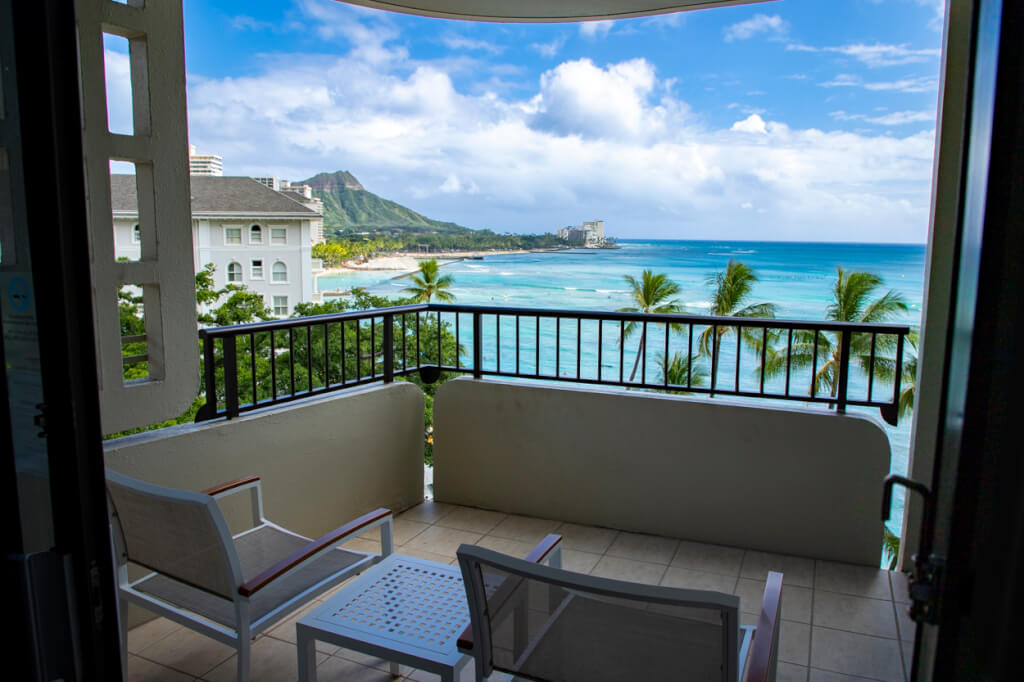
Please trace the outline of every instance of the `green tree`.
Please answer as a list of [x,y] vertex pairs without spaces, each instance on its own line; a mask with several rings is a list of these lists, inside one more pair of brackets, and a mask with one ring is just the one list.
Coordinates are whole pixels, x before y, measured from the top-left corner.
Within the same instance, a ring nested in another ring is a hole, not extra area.
[[[679,285],[669,279],[667,275],[662,273],[655,274],[649,269],[644,269],[639,280],[630,275],[625,275],[624,279],[629,285],[635,306],[620,308],[619,312],[636,312],[666,314],[682,312],[683,308],[673,297],[681,291]],[[629,379],[633,381],[645,350],[647,325],[639,322],[630,322],[625,326],[623,339],[631,337],[638,327],[641,331],[640,340],[634,364]]]
[[[843,322],[880,323],[888,321],[896,314],[907,311],[908,307],[902,295],[891,289],[880,296],[872,298],[883,282],[879,276],[865,271],[847,271],[837,266],[837,277],[833,288],[832,302],[826,310],[826,320]],[[817,361],[817,370],[811,380],[810,393],[817,396],[827,391],[831,397],[836,397],[840,376],[839,371],[843,349],[840,334],[834,333],[804,331],[795,333],[790,363],[795,367],[811,366]],[[897,341],[896,335],[876,335],[873,367],[875,379],[892,380],[895,370],[895,359],[885,355],[895,350]],[[857,363],[866,374],[872,366],[871,357],[872,333],[855,333],[850,335],[850,360]],[[766,371],[767,375],[775,375],[785,367],[785,351],[772,352]],[[905,362],[902,371],[908,371]]]
[[910,356],[903,362],[903,372],[901,378],[901,390],[898,405],[898,415],[901,419],[913,411],[916,392],[916,382],[917,378],[919,331],[912,331],[907,335],[907,340],[912,349],[904,349],[905,357]]
[[[668,363],[664,353],[659,354],[658,359],[660,367],[662,383],[667,383],[671,386],[706,386],[709,378],[709,373],[704,363],[696,361],[698,358],[692,358],[683,353],[673,353]],[[668,388],[665,392],[687,392],[684,390]]]
[[434,296],[441,302],[453,302],[456,298],[449,290],[454,281],[452,275],[439,275],[439,267],[436,260],[431,259],[419,262],[419,274],[410,275],[411,285],[402,291],[411,294],[414,301],[422,303],[429,303]]
[[[758,280],[754,271],[744,263],[730,259],[725,270],[707,275],[706,284],[713,289],[710,311],[710,315],[718,317],[761,318],[775,318],[777,306],[772,303],[747,303],[753,291],[753,286]],[[700,334],[698,347],[701,353],[711,358],[712,366],[717,369],[719,353],[723,337],[728,333],[737,331],[739,327],[721,326],[709,326]],[[762,336],[759,331],[752,329],[744,329],[743,337],[751,348],[759,350],[762,342]]]

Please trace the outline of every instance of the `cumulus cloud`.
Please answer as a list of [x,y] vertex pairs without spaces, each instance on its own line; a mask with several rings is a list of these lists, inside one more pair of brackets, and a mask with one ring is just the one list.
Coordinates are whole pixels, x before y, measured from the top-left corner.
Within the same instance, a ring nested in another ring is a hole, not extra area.
[[722,238],[833,239],[921,241],[926,232],[934,132],[930,130],[905,136],[797,129],[758,112],[723,128],[709,124],[707,115],[694,111],[643,58],[602,65],[583,59],[560,63],[514,94],[455,86],[448,63],[412,61],[385,41],[357,41],[343,58],[268,61],[263,71],[242,78],[189,79],[190,138],[203,149],[223,156],[228,174],[275,175],[297,181],[322,170],[351,169],[370,190],[436,218],[499,231],[547,231],[579,220],[578,215],[600,215],[620,235],[679,237],[714,233]]
[[751,18],[729,26],[724,29],[724,38],[726,42],[749,39],[759,34],[765,34],[776,38],[784,36],[788,30],[788,24],[778,15],[770,15],[758,14]]
[[532,43],[529,47],[537,52],[543,57],[552,58],[556,56],[565,42],[566,38],[562,36],[546,43]]

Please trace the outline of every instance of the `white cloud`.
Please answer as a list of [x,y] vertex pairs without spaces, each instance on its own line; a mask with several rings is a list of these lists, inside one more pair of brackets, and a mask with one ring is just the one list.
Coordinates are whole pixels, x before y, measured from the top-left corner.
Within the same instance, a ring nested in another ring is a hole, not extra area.
[[735,122],[732,126],[731,130],[740,132],[751,133],[767,134],[766,122],[756,113],[743,120]]
[[936,121],[936,113],[932,111],[909,111],[893,112],[876,116],[870,116],[863,114],[851,114],[841,110],[829,113],[834,119],[846,121],[853,120],[859,120],[879,125],[890,126],[896,126],[914,123],[929,123],[934,125]]
[[566,41],[565,35],[546,43],[532,43],[529,47],[538,52],[541,56],[549,58],[555,57]]
[[[105,82],[106,86],[108,117],[108,128],[111,132],[123,134],[133,134],[132,98],[129,54],[105,47],[104,52]],[[105,42],[112,40],[108,37]]]
[[729,26],[724,29],[724,38],[727,43],[737,40],[745,40],[763,33],[776,38],[784,36],[788,30],[788,24],[778,15],[770,15],[758,14],[751,18]]
[[269,59],[263,71],[243,78],[189,79],[190,138],[204,150],[222,155],[228,174],[273,174],[297,181],[323,170],[350,169],[372,191],[436,218],[498,231],[539,232],[577,221],[577,215],[600,215],[622,235],[677,237],[715,234],[720,238],[830,239],[921,241],[926,234],[933,141],[931,130],[905,136],[797,129],[755,113],[729,127],[714,127],[669,90],[652,65],[641,58],[600,66],[586,59],[561,63],[544,73],[527,93],[480,92],[455,86],[446,62],[413,61],[384,42],[357,42],[343,59]]
[[861,77],[850,74],[839,74],[831,80],[819,83],[820,86],[829,88],[838,87],[861,87],[870,91],[897,91],[907,93],[917,93],[930,92],[936,90],[938,86],[938,78],[927,76],[910,78],[894,81],[886,81],[876,82],[864,81]]
[[449,34],[441,37],[441,42],[450,49],[457,50],[476,50],[488,52],[494,54],[499,54],[504,51],[504,47],[486,41],[478,40],[459,35]]
[[918,4],[925,7],[929,7],[933,9],[933,15],[927,25],[934,30],[942,31],[945,15],[945,10],[946,0],[917,0]]
[[597,21],[592,21],[580,22],[579,27],[580,35],[586,38],[591,39],[603,38],[607,36],[613,27],[614,23],[612,20],[601,20]]
[[940,55],[940,50],[936,48],[920,49],[911,49],[905,44],[875,44],[869,45],[861,43],[819,48],[801,44],[792,43],[786,46],[788,51],[818,52],[826,52],[842,54],[858,60],[870,68],[886,67],[918,63],[933,63]]

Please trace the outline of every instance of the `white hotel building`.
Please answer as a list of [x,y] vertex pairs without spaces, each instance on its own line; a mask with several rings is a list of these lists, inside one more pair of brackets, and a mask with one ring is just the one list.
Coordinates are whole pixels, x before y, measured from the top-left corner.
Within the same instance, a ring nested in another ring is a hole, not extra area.
[[[210,262],[215,266],[214,283],[218,289],[230,284],[240,284],[261,295],[276,316],[285,317],[291,314],[296,303],[314,301],[314,275],[321,266],[312,257],[312,245],[322,240],[322,215],[313,204],[297,193],[275,191],[251,178],[192,175],[191,180],[191,202],[193,257],[196,272]],[[141,234],[139,230],[135,178],[131,175],[111,175],[111,192],[115,250],[115,258],[137,260],[141,258]]]

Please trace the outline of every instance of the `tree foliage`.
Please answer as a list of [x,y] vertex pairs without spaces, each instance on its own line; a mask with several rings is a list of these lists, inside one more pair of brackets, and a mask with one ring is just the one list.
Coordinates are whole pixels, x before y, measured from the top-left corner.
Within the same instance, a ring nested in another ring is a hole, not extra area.
[[410,286],[404,289],[403,293],[409,293],[415,302],[422,303],[429,303],[435,297],[442,302],[451,302],[455,300],[455,296],[449,291],[455,279],[450,275],[440,275],[437,261],[433,259],[419,262],[418,274],[410,275]]
[[[649,269],[644,269],[639,280],[630,275],[625,275],[624,279],[630,287],[630,292],[635,306],[620,308],[619,312],[637,312],[666,314],[682,312],[683,308],[673,297],[680,293],[681,289],[678,284],[669,279],[667,275],[660,273],[655,274]],[[633,381],[645,350],[647,325],[631,322],[624,327],[624,338],[630,338],[637,328],[641,329],[640,341],[629,381]]]

